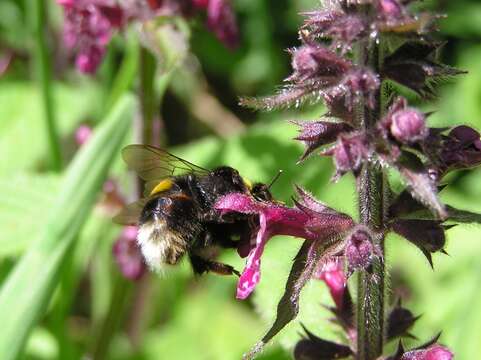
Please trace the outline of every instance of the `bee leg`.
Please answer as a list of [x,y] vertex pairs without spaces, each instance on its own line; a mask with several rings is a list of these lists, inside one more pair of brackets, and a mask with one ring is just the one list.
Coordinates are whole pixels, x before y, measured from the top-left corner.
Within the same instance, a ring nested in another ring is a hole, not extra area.
[[195,255],[191,255],[190,258],[194,273],[200,275],[206,272],[212,272],[221,275],[230,275],[234,274],[240,277],[240,273],[231,266],[226,264],[206,259]]
[[200,219],[202,222],[206,222],[220,224],[229,224],[234,222],[235,220],[233,219],[228,215],[221,216],[217,210],[212,209],[212,210],[206,212],[200,215]]

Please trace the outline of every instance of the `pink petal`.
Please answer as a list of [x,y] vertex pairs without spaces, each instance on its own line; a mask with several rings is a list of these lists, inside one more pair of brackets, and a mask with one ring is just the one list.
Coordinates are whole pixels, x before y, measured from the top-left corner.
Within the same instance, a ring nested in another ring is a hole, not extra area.
[[249,253],[244,270],[239,280],[237,288],[237,299],[244,299],[248,297],[260,280],[260,261],[266,242],[269,237],[266,232],[267,224],[265,215],[261,213],[259,217],[260,227],[256,240],[256,247]]
[[342,262],[336,259],[329,262],[324,265],[321,269],[321,271],[318,277],[325,282],[329,289],[332,297],[338,309],[342,309],[343,302],[343,298],[346,286],[346,278],[343,270],[343,266]]
[[237,212],[251,214],[259,212],[259,207],[251,196],[245,194],[239,193],[232,193],[224,196],[219,199],[215,204],[214,208],[221,211],[221,214],[232,212]]

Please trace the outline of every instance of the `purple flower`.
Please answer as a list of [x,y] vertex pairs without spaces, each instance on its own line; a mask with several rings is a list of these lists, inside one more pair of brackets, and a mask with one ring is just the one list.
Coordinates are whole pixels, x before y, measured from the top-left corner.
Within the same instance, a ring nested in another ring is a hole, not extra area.
[[417,350],[409,351],[403,354],[400,360],[451,360],[454,358],[454,354],[447,348],[438,344],[434,344],[429,347],[425,349],[421,349]]
[[328,10],[323,10],[304,13],[307,17],[303,28],[307,37],[311,40],[314,40],[319,37],[328,37],[333,39],[331,48],[336,48],[340,47],[343,51],[349,49],[351,44],[365,33],[366,25],[362,18],[356,14],[348,14],[339,8],[333,8]]
[[365,138],[362,134],[347,135],[341,134],[335,146],[320,153],[323,156],[333,156],[334,158],[336,169],[336,174],[334,177],[335,180],[347,172],[352,170],[356,175],[360,169],[362,164],[369,156],[370,150]]
[[345,107],[350,111],[352,111],[354,105],[358,103],[363,99],[365,99],[368,105],[372,108],[374,107],[374,100],[375,94],[380,85],[380,81],[378,77],[375,73],[368,69],[355,68],[346,73],[339,83],[326,91],[324,97],[327,102],[331,102],[335,99],[344,99]]
[[131,280],[137,280],[142,277],[146,270],[146,266],[136,240],[137,236],[137,226],[125,226],[120,236],[113,245],[112,251],[119,269],[124,277]]
[[106,47],[111,38],[114,29],[121,27],[125,20],[125,15],[123,10],[118,6],[108,1],[96,0],[58,0],[58,3],[64,7],[64,40],[66,45],[76,53],[76,66],[81,72],[93,74],[97,69],[102,60],[105,53]]
[[425,125],[425,117],[423,113],[413,108],[407,108],[394,112],[391,116],[391,122],[390,131],[394,138],[403,143],[413,143],[424,139],[428,136],[428,131]]
[[300,202],[295,201],[297,208],[290,208],[280,203],[274,202],[261,202],[248,195],[241,193],[234,193],[224,196],[216,203],[215,208],[223,214],[234,212],[239,212],[244,214],[257,215],[259,223],[255,243],[251,243],[251,249],[248,255],[245,268],[240,278],[237,290],[237,298],[244,299],[253,291],[260,278],[260,266],[261,256],[268,240],[276,235],[289,235],[315,241],[321,241],[334,237],[352,227],[353,223],[352,219],[347,215],[338,213],[321,203],[316,201],[308,194],[299,189],[301,197]]
[[228,0],[209,0],[207,7],[207,26],[225,46],[231,49],[237,47],[239,40],[239,33],[234,13],[231,5]]
[[377,6],[379,14],[384,18],[391,19],[397,19],[401,17],[403,13],[403,8],[401,4],[396,0],[379,0]]

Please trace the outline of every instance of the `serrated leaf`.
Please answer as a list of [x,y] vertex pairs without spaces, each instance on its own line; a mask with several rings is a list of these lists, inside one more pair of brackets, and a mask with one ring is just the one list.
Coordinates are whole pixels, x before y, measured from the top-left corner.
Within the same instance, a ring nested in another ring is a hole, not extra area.
[[19,356],[31,331],[44,312],[59,278],[58,273],[67,251],[86,220],[97,197],[97,193],[106,177],[114,157],[118,156],[122,142],[128,130],[134,107],[133,97],[125,96],[120,100],[95,132],[92,138],[78,153],[66,172],[57,201],[52,208],[51,214],[42,231],[6,279],[0,291],[0,323],[4,324],[0,337],[0,359],[13,360]]

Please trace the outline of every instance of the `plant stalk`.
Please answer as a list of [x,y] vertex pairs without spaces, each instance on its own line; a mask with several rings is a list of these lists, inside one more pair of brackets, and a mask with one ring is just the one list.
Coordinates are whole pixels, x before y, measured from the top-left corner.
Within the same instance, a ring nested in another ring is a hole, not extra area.
[[[359,272],[357,300],[357,360],[375,360],[382,354],[384,337],[384,297],[385,281],[384,252],[383,236],[373,239],[382,252],[382,257],[375,257],[370,267]],[[379,234],[383,224],[383,207],[384,203],[383,194],[384,176],[380,164],[367,163],[363,167],[358,179],[359,211],[360,223],[365,225],[375,234]],[[356,52],[358,64],[369,68],[379,74],[379,44],[370,38],[360,43]],[[381,90],[375,94],[375,109],[369,108],[366,103],[356,109],[356,117],[361,127],[369,133],[381,116]]]
[[38,80],[40,84],[45,122],[45,126],[48,140],[51,166],[55,171],[60,171],[62,166],[62,161],[60,141],[56,121],[53,99],[52,76],[49,51],[46,40],[46,29],[48,28],[47,13],[47,4],[45,0],[33,0],[34,24],[34,28],[36,47],[36,71],[38,75]]

